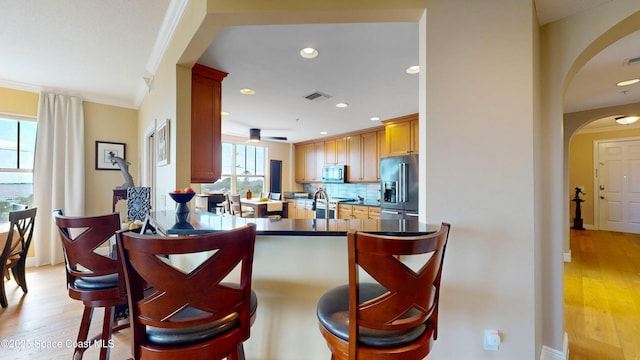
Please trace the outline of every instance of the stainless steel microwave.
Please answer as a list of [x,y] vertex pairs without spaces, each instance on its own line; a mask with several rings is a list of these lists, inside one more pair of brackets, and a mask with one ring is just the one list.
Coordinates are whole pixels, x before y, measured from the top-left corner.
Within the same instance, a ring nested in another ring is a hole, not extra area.
[[324,166],[322,170],[322,181],[326,183],[342,183],[346,182],[346,165],[332,165],[328,166]]

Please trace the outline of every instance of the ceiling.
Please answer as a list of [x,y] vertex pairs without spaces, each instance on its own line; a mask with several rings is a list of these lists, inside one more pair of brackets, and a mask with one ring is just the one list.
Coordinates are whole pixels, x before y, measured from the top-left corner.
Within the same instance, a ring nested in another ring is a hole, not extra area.
[[[418,112],[418,81],[416,75],[408,75],[403,70],[418,63],[417,24],[356,24],[257,26],[228,28],[219,35],[199,62],[230,73],[223,82],[223,110],[231,113],[223,118],[223,133],[248,137],[248,128],[262,128],[262,136],[287,136],[291,143],[321,137],[320,131],[328,131],[326,136],[380,125],[368,119],[374,115],[384,119]],[[65,0],[49,1],[27,0],[0,0],[0,86],[31,91],[49,90],[81,96],[90,101],[137,109],[148,89],[144,79],[151,80],[188,0]],[[619,81],[638,76],[640,65],[624,65],[625,59],[640,57],[640,31],[620,40],[589,61],[577,74],[567,91],[565,103],[566,112],[640,102],[640,84],[625,87],[626,93],[614,85]],[[598,6],[611,0],[535,0],[540,23],[545,24]],[[320,55],[312,60],[302,59],[297,52],[306,45],[318,48]],[[318,91],[330,96],[322,101],[309,101],[303,97]],[[246,87],[254,88],[255,95],[241,95],[239,90]],[[350,105],[341,109],[334,107],[339,101]]]

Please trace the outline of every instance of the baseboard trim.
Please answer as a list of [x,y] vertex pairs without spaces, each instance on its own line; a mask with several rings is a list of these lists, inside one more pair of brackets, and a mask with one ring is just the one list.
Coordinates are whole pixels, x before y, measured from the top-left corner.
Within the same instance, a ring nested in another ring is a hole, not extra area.
[[541,351],[540,360],[568,360],[569,358],[568,339],[568,335],[565,331],[563,339],[563,351],[556,350],[546,346],[543,346]]
[[[583,224],[583,228],[586,230],[596,230],[596,228],[594,224]],[[570,223],[569,226],[571,228],[573,228],[573,223]]]

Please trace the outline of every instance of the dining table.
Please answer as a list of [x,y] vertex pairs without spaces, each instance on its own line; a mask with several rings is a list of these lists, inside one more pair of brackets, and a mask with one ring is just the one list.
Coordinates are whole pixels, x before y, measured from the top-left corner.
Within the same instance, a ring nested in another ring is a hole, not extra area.
[[270,199],[266,200],[262,200],[254,198],[250,199],[242,198],[241,203],[243,207],[249,207],[253,209],[254,213],[254,217],[259,218],[263,218],[267,217],[269,213],[277,212],[281,212],[283,218],[288,218],[288,207],[286,201],[274,200]]

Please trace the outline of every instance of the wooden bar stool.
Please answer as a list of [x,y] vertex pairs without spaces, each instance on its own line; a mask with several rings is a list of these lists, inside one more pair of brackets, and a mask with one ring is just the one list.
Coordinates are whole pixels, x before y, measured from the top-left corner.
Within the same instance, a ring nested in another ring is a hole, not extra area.
[[[100,360],[108,360],[111,345],[110,340],[113,332],[128,327],[128,323],[114,326],[116,307],[126,309],[127,299],[121,274],[121,266],[118,259],[99,254],[95,251],[105,243],[109,243],[111,239],[120,228],[120,216],[117,212],[105,215],[88,217],[74,217],[64,216],[61,210],[54,210],[55,220],[63,247],[65,261],[68,293],[71,298],[82,301],[84,305],[84,309],[77,340],[75,344],[73,359],[82,359],[84,352],[87,348],[86,344],[94,344],[95,340],[100,340]],[[92,339],[88,339],[92,316],[95,308],[104,308],[104,316],[101,332]]]
[[[181,359],[208,359],[215,360],[225,358],[235,360],[244,359],[243,342],[250,338],[250,328],[255,319],[257,307],[257,297],[251,288],[251,283],[256,226],[251,223],[233,230],[190,236],[167,237],[142,235],[130,232],[120,232],[117,240],[118,256],[122,259],[131,317],[132,350],[134,359],[176,360]],[[222,281],[237,265],[240,269],[240,279],[238,283]],[[186,261],[193,260],[199,264],[194,268],[184,264],[185,256],[192,256]]]
[[[443,223],[439,231],[429,235],[409,237],[384,236],[352,231],[348,233],[349,269],[349,284],[332,289],[323,295],[318,302],[317,311],[321,332],[332,354],[332,359],[387,359],[418,360],[423,359],[430,353],[433,342],[437,337],[439,289],[443,261],[450,225]],[[420,254],[429,258],[416,272],[402,262],[403,257]],[[359,282],[359,268],[365,271],[377,282]]]

